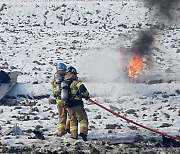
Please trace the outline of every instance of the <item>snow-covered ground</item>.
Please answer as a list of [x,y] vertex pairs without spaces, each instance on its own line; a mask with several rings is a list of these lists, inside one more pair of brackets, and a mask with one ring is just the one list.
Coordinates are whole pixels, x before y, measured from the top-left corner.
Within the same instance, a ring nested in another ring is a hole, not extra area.
[[[159,12],[156,5],[150,8],[145,5],[144,1],[127,0],[117,1],[57,1],[37,1],[35,2],[26,0],[6,1],[0,0],[0,68],[6,71],[22,71],[18,78],[18,83],[7,95],[13,99],[5,98],[0,108],[0,118],[1,144],[41,144],[42,141],[30,139],[34,137],[32,131],[37,129],[43,132],[46,139],[47,144],[60,139],[54,135],[56,132],[58,119],[57,108],[55,104],[50,104],[48,99],[52,97],[52,91],[51,82],[55,69],[55,65],[60,62],[64,62],[69,66],[77,67],[79,79],[87,86],[92,99],[117,113],[151,128],[157,129],[163,132],[176,136],[180,136],[180,61],[180,35],[179,31],[180,25],[180,7],[179,2],[170,10],[171,18],[169,18]],[[88,139],[91,141],[95,139],[105,141],[129,136],[140,135],[146,138],[151,137],[159,138],[158,135],[139,127],[133,125],[123,120],[116,117],[110,113],[89,102],[84,101],[89,120],[89,132]],[[139,77],[135,80],[130,79],[127,74],[127,68],[132,55],[131,49],[134,42],[142,31],[152,34],[155,40],[151,46],[148,55],[143,56],[143,69]],[[16,125],[23,131],[23,135],[15,136],[11,135],[7,135],[7,131]],[[68,134],[61,138],[61,143],[71,142]],[[18,103],[12,106],[6,105],[16,101]]]

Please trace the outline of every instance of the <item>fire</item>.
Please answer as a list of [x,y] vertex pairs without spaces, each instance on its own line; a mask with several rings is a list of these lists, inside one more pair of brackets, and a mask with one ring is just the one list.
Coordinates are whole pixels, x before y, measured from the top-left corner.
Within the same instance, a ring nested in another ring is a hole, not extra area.
[[137,78],[139,73],[142,71],[143,61],[142,63],[142,58],[140,54],[134,54],[132,60],[131,60],[129,65],[127,69],[128,69],[128,76],[133,79]]

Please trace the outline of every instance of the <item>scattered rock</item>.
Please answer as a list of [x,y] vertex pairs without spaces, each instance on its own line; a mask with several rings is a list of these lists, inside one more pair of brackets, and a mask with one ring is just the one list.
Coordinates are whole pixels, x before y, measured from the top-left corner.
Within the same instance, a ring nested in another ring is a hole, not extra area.
[[50,107],[46,108],[48,109],[42,110],[45,112],[50,111],[50,113],[53,109]]
[[161,80],[151,80],[146,83],[148,84],[152,85],[150,84],[156,84],[163,83],[163,79],[159,79]]
[[[174,107],[169,107],[168,110],[176,110],[178,108]],[[170,106],[170,105],[169,104],[169,106]],[[167,105],[167,107],[168,107],[168,106]]]
[[39,83],[38,80],[34,80],[36,81],[32,81],[32,84],[38,84]]
[[160,126],[159,127],[161,128],[165,127],[169,127],[173,125],[168,123],[164,123]]
[[176,53],[180,53],[180,49],[177,49]]
[[172,70],[169,68],[168,68],[164,71],[167,73],[172,73]]
[[95,129],[95,126],[91,125],[89,127],[90,130]]
[[162,97],[165,98],[169,98],[169,95],[165,94],[163,94]]
[[32,119],[35,120],[39,120],[40,118],[41,117],[36,116]]
[[46,117],[45,117],[40,120],[50,120],[50,118]]
[[31,112],[35,112],[33,111],[38,112],[39,112],[38,108],[36,107],[32,108],[31,107]]
[[158,107],[160,108],[157,108],[157,110],[161,110],[162,108],[162,106]]
[[142,111],[147,110],[147,109],[148,108],[144,107],[143,106]]
[[119,125],[118,124],[117,129],[122,129],[122,126],[124,125]]
[[153,120],[153,121],[157,121],[158,117],[154,117]]
[[34,128],[37,130],[41,129],[42,128],[44,127],[40,125],[38,125]]
[[6,4],[2,4],[2,6],[0,8],[0,12],[4,10],[5,9],[7,9],[7,5]]
[[100,154],[100,151],[95,148],[96,147],[91,147],[90,152],[91,153],[96,154]]
[[127,114],[132,114],[137,117],[138,116],[135,110],[134,109],[130,109],[124,112]]
[[162,113],[166,116],[165,117],[169,119],[170,117],[170,115],[166,113]]
[[169,94],[169,96],[176,96],[176,94],[172,93],[173,94]]
[[121,99],[117,101],[119,102],[117,103],[121,104],[127,101],[125,100],[127,99]]
[[114,129],[119,125],[115,124],[106,124],[105,130],[106,129]]
[[180,90],[178,90],[174,91],[178,94],[180,94]]
[[96,115],[94,119],[101,119],[101,115]]
[[119,108],[118,108],[114,106],[110,105],[110,110],[115,111],[119,111]]
[[31,111],[30,110],[29,115],[33,115],[34,116],[38,114],[39,113],[35,113]]
[[33,98],[38,100],[46,98],[49,98],[50,95],[48,94],[42,94],[44,95],[39,95],[33,96]]
[[18,109],[22,109],[22,107],[20,106],[16,106],[14,109],[14,110]]
[[177,45],[173,44],[172,43],[171,48],[176,48],[176,46]]
[[108,130],[108,132],[106,133],[111,134],[112,132],[112,130]]
[[23,105],[26,106],[34,106],[39,102],[36,101],[26,100],[20,103]]
[[34,61],[32,62],[38,65],[45,65],[47,64],[36,61]]
[[128,127],[132,130],[137,130],[139,129],[135,126],[126,126]]

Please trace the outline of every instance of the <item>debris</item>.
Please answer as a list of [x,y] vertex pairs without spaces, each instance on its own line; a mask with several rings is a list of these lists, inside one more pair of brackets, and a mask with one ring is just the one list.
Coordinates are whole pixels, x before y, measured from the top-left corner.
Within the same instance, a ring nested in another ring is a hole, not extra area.
[[4,132],[4,135],[10,135],[12,133],[14,135],[23,135],[23,133],[19,126],[17,126],[17,123],[15,126],[11,128]]
[[45,138],[42,132],[38,130],[32,130],[32,131],[35,135],[37,139],[45,140]]
[[138,135],[133,136],[132,134],[132,136],[119,138],[111,140],[109,144],[111,145],[122,144],[123,142],[123,144],[139,142],[145,141],[145,140],[142,136]]
[[9,75],[11,79],[9,83],[2,83],[0,86],[0,100],[14,87],[17,82],[17,77],[19,74],[19,72],[15,71],[16,72],[11,72]]
[[180,140],[179,142],[173,139],[163,136],[162,137],[162,142],[164,147],[180,147]]

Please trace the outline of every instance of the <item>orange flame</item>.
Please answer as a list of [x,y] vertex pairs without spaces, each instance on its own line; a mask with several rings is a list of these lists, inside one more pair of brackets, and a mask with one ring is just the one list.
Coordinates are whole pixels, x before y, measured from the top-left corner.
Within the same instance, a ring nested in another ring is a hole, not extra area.
[[127,69],[128,69],[128,76],[133,79],[137,78],[139,73],[142,71],[143,61],[142,63],[142,58],[140,54],[135,54],[130,62],[130,63]]

